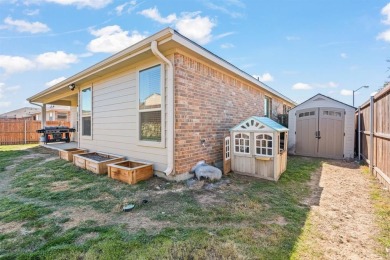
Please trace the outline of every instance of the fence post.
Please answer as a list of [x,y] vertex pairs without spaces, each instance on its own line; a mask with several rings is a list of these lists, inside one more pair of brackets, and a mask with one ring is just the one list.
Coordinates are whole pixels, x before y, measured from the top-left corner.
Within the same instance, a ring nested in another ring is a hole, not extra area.
[[27,142],[27,122],[28,121],[24,120],[24,144],[28,143]]
[[361,111],[361,107],[359,105],[358,110],[358,132],[357,130],[358,138],[358,161],[362,160],[361,159],[361,114],[360,116]]
[[373,163],[374,157],[374,153],[373,155],[374,150],[374,146],[373,148],[374,142],[374,98],[372,95],[370,98],[370,148],[370,156],[369,160],[370,162],[369,169],[370,167],[370,172],[373,173],[374,161]]

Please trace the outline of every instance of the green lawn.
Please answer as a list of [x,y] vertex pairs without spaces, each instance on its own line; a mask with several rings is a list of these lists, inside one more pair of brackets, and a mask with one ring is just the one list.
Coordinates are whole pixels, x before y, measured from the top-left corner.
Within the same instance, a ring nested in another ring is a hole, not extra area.
[[[82,170],[63,160],[57,159],[57,153],[38,146],[0,146],[0,229],[0,258],[5,259],[203,259],[287,259],[293,254],[294,246],[302,231],[310,207],[301,202],[311,193],[307,182],[314,171],[321,167],[321,160],[289,157],[288,169],[277,183],[232,174],[215,183],[205,182],[205,187],[199,182],[189,188],[186,183],[171,183],[155,177],[151,180],[134,185],[130,185]],[[121,207],[129,203],[137,204],[132,212],[122,212]]]

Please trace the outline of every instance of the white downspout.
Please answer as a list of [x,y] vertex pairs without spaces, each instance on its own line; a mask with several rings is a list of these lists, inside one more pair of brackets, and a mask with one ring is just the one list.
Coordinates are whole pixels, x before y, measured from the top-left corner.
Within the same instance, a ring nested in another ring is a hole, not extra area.
[[170,175],[174,169],[174,97],[173,74],[173,66],[170,60],[167,59],[158,49],[157,45],[157,41],[153,41],[151,44],[151,49],[154,55],[160,60],[166,64],[168,68],[167,71],[167,120],[167,160],[168,162],[167,169],[164,171],[166,175]]

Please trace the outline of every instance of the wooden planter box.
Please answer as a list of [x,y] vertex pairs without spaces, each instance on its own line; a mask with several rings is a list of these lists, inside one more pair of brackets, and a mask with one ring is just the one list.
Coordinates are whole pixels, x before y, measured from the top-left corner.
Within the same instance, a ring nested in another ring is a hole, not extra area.
[[107,172],[107,164],[123,161],[125,157],[116,156],[108,154],[93,152],[90,153],[76,154],[75,154],[73,158],[73,163],[77,166],[81,168],[86,169],[93,172],[97,174],[106,174]]
[[59,156],[60,158],[68,161],[73,162],[73,155],[75,154],[86,153],[87,151],[87,149],[71,148],[70,149],[66,149],[62,150],[59,151]]
[[153,175],[153,165],[146,163],[134,161],[122,161],[124,162],[119,162],[112,164],[108,164],[108,176],[114,179],[116,179],[129,184],[135,184],[140,181],[150,179]]

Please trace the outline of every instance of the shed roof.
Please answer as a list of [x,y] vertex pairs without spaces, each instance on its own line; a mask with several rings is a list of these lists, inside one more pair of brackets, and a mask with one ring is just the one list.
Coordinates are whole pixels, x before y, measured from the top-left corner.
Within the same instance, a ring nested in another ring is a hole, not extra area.
[[329,100],[329,101],[336,102],[345,106],[346,107],[347,107],[351,108],[356,109],[356,108],[352,106],[337,100],[328,96],[324,95],[320,93],[317,94],[303,102],[299,104],[289,111],[294,110],[300,106],[310,101],[312,101],[316,98],[320,96],[321,96]]
[[236,131],[249,130],[253,131],[260,130],[268,130],[264,127],[268,127],[267,128],[278,132],[282,132],[289,131],[288,128],[287,128],[271,119],[267,117],[265,117],[251,116],[240,123],[231,129],[231,131]]

